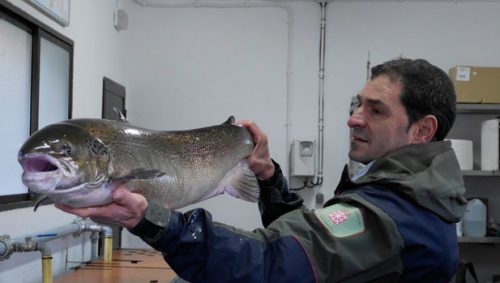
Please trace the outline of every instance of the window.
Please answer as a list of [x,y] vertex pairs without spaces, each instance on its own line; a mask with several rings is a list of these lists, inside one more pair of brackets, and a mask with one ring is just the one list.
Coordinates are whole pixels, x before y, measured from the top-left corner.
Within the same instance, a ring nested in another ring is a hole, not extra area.
[[[0,191],[2,195],[11,195],[19,193],[19,178],[15,179],[8,176],[21,176],[22,171],[16,160],[16,153],[20,145],[30,135],[30,118],[31,76],[31,55],[32,35],[28,32],[18,27],[5,19],[0,18],[0,34],[2,38],[0,42],[0,101],[3,101],[0,105],[0,128],[2,132],[2,145],[0,148],[0,156],[2,156],[0,163],[0,171],[3,176],[8,177],[3,181],[2,188]],[[12,127],[14,120],[16,125]]]
[[63,120],[68,119],[69,115],[70,102],[69,98],[70,60],[69,50],[65,49],[63,44],[55,38],[49,39],[50,37],[47,35],[41,37],[40,46],[39,91],[38,116],[38,128],[41,128],[49,124]]
[[125,87],[117,83],[106,77],[103,77],[103,93],[102,114],[102,118],[107,119],[113,120],[117,120],[120,118],[118,113],[115,111],[118,111],[126,117],[125,102],[126,91]]
[[21,181],[22,170],[17,161],[17,152],[24,141],[36,130],[48,124],[65,119],[71,118],[73,42],[43,24],[4,0],[0,0],[0,102],[0,130],[2,134],[2,145],[0,149],[0,176],[2,180],[2,187],[0,191],[0,211],[9,209],[29,206],[33,204],[33,198]]

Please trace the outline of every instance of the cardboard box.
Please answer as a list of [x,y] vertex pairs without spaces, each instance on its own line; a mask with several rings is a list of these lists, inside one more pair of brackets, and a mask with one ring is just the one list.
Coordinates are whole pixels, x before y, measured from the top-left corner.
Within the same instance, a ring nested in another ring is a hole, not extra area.
[[453,82],[454,83],[457,96],[457,102],[462,103],[500,103],[500,67],[485,67],[463,66],[457,66],[449,69],[449,75]]

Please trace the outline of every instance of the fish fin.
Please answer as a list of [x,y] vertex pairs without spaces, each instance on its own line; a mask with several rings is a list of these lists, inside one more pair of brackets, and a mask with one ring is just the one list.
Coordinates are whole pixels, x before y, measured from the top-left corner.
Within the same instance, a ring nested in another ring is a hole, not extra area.
[[158,170],[134,169],[127,174],[122,176],[112,177],[112,181],[122,180],[141,179],[151,179],[158,178],[164,175],[165,175],[165,173]]
[[235,117],[232,115],[222,124],[225,125],[233,125],[235,121]]
[[113,109],[118,115],[118,121],[125,122],[127,123],[128,121],[124,114],[114,106],[113,105]]
[[34,206],[34,210],[32,211],[36,212],[36,211],[41,204],[45,201],[49,199],[49,197],[47,196],[40,196],[37,200]]
[[246,160],[242,160],[238,165],[233,168],[234,172],[230,181],[230,189],[226,189],[226,192],[232,196],[238,198],[248,201],[252,202],[256,202],[259,200],[260,192],[260,188],[256,177],[254,173],[250,169]]

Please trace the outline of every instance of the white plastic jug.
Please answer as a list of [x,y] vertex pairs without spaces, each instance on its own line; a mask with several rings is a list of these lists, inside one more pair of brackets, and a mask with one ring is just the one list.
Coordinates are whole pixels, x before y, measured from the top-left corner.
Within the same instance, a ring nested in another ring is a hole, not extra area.
[[470,199],[467,204],[465,213],[462,220],[463,224],[463,232],[464,236],[469,237],[483,237],[486,235],[487,217],[487,208],[485,204],[479,199]]

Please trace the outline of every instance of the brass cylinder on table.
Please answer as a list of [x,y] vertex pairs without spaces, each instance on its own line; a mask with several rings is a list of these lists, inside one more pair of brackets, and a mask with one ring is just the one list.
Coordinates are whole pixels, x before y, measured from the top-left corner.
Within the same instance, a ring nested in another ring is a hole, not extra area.
[[104,239],[104,251],[103,256],[104,262],[110,263],[111,261],[112,263],[112,246],[113,240],[112,235],[106,235]]
[[43,255],[42,258],[42,282],[45,283],[51,283],[53,282],[52,271],[52,256]]

